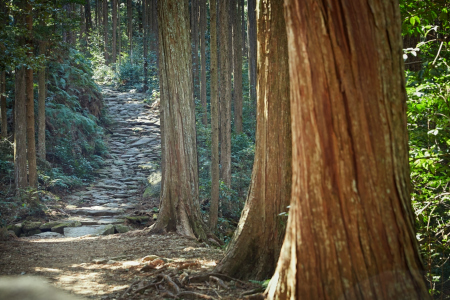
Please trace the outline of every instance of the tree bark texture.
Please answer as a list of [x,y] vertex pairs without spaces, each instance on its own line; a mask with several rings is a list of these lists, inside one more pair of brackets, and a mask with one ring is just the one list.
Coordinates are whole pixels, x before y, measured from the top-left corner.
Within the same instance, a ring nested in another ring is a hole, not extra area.
[[142,0],[143,14],[143,46],[144,66],[144,84],[143,86],[144,92],[147,91],[148,87],[147,85],[148,81],[148,43],[147,39],[148,31],[147,29],[148,25],[147,21],[148,21],[147,15],[148,13],[147,8],[148,8],[147,4],[147,0]]
[[[46,91],[45,76],[46,70],[44,65],[38,72],[38,147],[37,156],[42,160],[46,160],[46,153],[45,132],[45,107]],[[46,49],[46,42],[42,40],[39,44],[39,51],[40,55],[45,55]]]
[[211,114],[211,132],[212,136],[211,151],[211,199],[209,215],[209,226],[211,231],[215,230],[217,225],[219,200],[219,109],[218,86],[218,66],[217,43],[217,11],[216,0],[210,0],[210,33],[211,37],[210,42],[210,51],[211,55],[210,62],[210,90],[211,98],[210,96]]
[[234,61],[233,66],[234,90],[234,121],[235,133],[242,133],[242,118],[243,100],[242,77],[242,49],[241,30],[240,9],[239,0],[235,0],[232,4],[234,9],[233,15],[235,15],[233,25],[233,57]]
[[206,29],[207,25],[206,21],[207,17],[207,12],[206,8],[207,2],[206,0],[200,0],[200,41],[201,63],[201,79],[200,88],[201,86],[200,96],[203,114],[202,119],[203,126],[207,126],[208,121],[207,114],[207,104],[206,81],[206,41],[205,36],[207,28]]
[[256,73],[257,43],[256,20],[256,0],[247,0],[248,14],[248,31],[247,29],[248,36],[248,61],[249,87],[249,94],[250,100],[256,103]]
[[129,54],[131,62],[132,62],[132,2],[131,0],[127,0],[127,14],[128,28],[127,30],[128,34],[129,50]]
[[314,0],[297,1],[285,0],[290,64],[293,168],[292,197],[286,235],[276,271],[267,290],[267,299],[429,299],[414,231],[413,215],[410,200],[410,186],[406,121],[406,98],[398,1],[391,0],[318,1]]
[[109,62],[109,57],[108,48],[109,44],[108,37],[108,0],[103,0],[103,22],[104,42],[104,52],[105,62],[108,66]]
[[[34,90],[33,73],[33,69],[27,67],[26,72],[26,97],[27,133],[27,148],[28,170],[28,174],[29,186],[35,188],[37,187],[37,169],[36,160],[35,125],[34,102]],[[32,8],[31,3],[27,0],[27,10],[26,21],[27,25],[28,35],[27,43],[30,50],[27,54],[30,61],[34,55],[33,52],[33,45],[32,38],[33,40],[32,27],[33,20],[32,15]]]
[[86,30],[86,34],[89,36],[92,29],[92,22],[91,9],[90,0],[86,0],[85,9],[84,7],[85,16]]
[[231,69],[231,63],[229,53],[230,49],[228,20],[229,20],[229,1],[220,1],[219,6],[220,38],[220,105],[219,109],[220,115],[220,145],[221,149],[220,154],[220,163],[221,167],[220,176],[221,180],[229,187],[231,186]]
[[20,67],[15,70],[15,103],[14,112],[15,116],[14,121],[14,170],[16,193],[20,194],[22,189],[24,189],[28,186],[27,171],[27,148],[26,144],[27,132],[26,105],[26,90],[25,67]]
[[191,34],[193,50],[193,60],[192,58],[193,66],[193,85],[194,99],[199,96],[198,87],[199,78],[199,74],[198,70],[199,70],[198,47],[199,42],[198,17],[198,12],[199,14],[198,7],[199,9],[198,2],[200,0],[191,0]]
[[118,20],[117,31],[118,40],[117,45],[117,56],[118,56],[117,60],[120,66],[121,62],[121,58],[122,40],[121,22],[120,11],[120,1],[121,0],[117,1],[117,16]]
[[7,136],[7,115],[6,113],[7,109],[6,96],[2,95],[7,92],[6,91],[6,73],[5,71],[1,71],[0,76],[0,98],[1,122],[1,137],[6,138]]
[[195,119],[195,107],[192,91],[192,61],[189,28],[189,16],[187,8],[183,1],[171,0],[159,0],[158,5],[158,16],[160,24],[160,51],[161,59],[160,64],[162,68],[160,72],[161,92],[161,114],[163,118],[163,136],[164,160],[163,183],[161,195],[161,207],[159,217],[152,229],[154,232],[163,231],[174,231],[180,234],[207,240],[206,231],[201,216],[198,195],[198,176]]
[[257,21],[258,31],[258,82],[257,125],[255,157],[252,174],[252,180],[245,206],[241,215],[238,227],[227,249],[225,256],[215,269],[219,272],[225,273],[233,277],[261,280],[269,278],[273,275],[283,241],[286,223],[286,217],[278,215],[286,211],[290,201],[291,191],[291,132],[289,86],[287,39],[286,29],[283,12],[283,0],[258,1]]
[[115,63],[116,63],[117,57],[117,3],[118,1],[117,0],[113,0],[112,3],[112,62]]

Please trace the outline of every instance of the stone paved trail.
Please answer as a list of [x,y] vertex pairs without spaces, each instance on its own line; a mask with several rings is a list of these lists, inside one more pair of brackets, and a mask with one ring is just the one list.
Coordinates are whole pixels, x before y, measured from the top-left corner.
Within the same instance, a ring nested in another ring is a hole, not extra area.
[[[62,233],[67,237],[77,237],[91,234],[95,235],[100,234],[106,235],[127,230],[128,229],[114,224],[123,224],[126,216],[132,214],[140,205],[144,187],[150,179],[152,189],[158,191],[161,175],[159,168],[161,150],[160,137],[160,126],[159,115],[143,102],[145,94],[135,93],[122,93],[103,86],[104,103],[109,117],[112,123],[107,139],[109,147],[110,158],[106,159],[103,168],[97,171],[100,178],[84,190],[79,191],[62,199],[69,204],[64,211],[70,216],[65,221],[70,222],[79,221],[75,227],[66,227]],[[57,237],[56,233],[47,232],[39,235]]]

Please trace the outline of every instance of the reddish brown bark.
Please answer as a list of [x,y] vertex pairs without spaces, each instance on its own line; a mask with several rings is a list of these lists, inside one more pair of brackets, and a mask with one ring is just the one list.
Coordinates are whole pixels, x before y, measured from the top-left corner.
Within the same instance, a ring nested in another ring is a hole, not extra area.
[[189,21],[187,7],[184,3],[176,0],[158,0],[158,16],[160,24],[160,64],[162,68],[160,72],[162,129],[163,171],[160,214],[152,229],[153,232],[175,231],[180,234],[207,240],[206,229],[201,217],[198,195],[198,176],[194,104],[192,89],[192,61],[189,28]]
[[224,258],[217,267],[217,271],[226,273],[233,277],[250,278],[260,280],[269,278],[274,273],[284,236],[286,218],[278,215],[286,210],[290,200],[291,170],[291,137],[289,99],[289,82],[286,28],[283,13],[283,0],[270,0],[268,1],[259,1],[259,7],[257,19],[258,25],[258,89],[256,146],[251,185],[246,203],[237,229]]
[[408,151],[406,124],[406,99],[400,28],[400,13],[397,1],[334,0],[326,1],[305,0],[301,1],[286,0],[286,6],[291,94],[293,173],[291,205],[286,235],[277,268],[267,291],[268,299],[429,299],[423,276],[423,268],[416,242],[410,201]]
[[211,141],[212,139],[211,148],[211,198],[209,224],[210,230],[213,231],[216,229],[218,217],[219,195],[219,110],[218,87],[218,66],[217,43],[217,9],[216,0],[210,0],[210,22],[211,44],[211,80],[210,84],[211,94]]

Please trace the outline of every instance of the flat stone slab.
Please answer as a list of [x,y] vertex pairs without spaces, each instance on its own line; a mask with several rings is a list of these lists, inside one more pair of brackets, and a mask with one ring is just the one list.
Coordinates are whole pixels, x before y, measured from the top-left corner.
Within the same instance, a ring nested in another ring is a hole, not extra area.
[[143,138],[131,144],[129,145],[133,147],[137,146],[140,146],[148,143],[154,140],[154,138],[150,138],[146,137],[147,138]]
[[[111,225],[90,225],[92,226],[72,227],[68,228],[70,227],[64,229],[64,236],[69,237],[79,237],[89,235],[100,235],[113,234],[114,232],[114,227]],[[112,232],[111,230],[112,227]]]
[[59,238],[64,237],[63,235],[56,232],[47,231],[49,232],[45,232],[38,234],[37,234],[32,237],[43,238]]
[[79,214],[84,214],[94,216],[98,216],[115,215],[120,214],[124,212],[123,209],[100,206],[93,206],[91,207],[87,207],[81,208],[74,210],[72,210],[72,213]]

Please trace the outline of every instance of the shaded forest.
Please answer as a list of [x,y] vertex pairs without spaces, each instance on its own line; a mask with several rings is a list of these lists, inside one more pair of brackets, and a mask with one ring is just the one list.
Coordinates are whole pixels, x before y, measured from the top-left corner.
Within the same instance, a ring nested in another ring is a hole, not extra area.
[[[20,275],[21,271],[58,280],[30,264],[13,263],[11,249],[32,249],[34,243],[63,243],[73,237],[86,245],[48,251],[76,253],[85,247],[96,255],[79,254],[77,263],[94,265],[115,266],[126,258],[102,260],[108,250],[120,258],[126,253],[133,273],[111,283],[109,292],[81,292],[73,285],[58,286],[80,296],[98,299],[168,299],[446,299],[450,297],[450,250],[449,243],[450,157],[449,4],[445,1],[401,1],[229,0],[59,0],[47,1],[15,0],[0,2],[0,137],[0,229],[1,275]],[[103,252],[95,252],[83,238],[92,239]],[[62,269],[72,261],[68,259],[57,262]],[[182,256],[192,248],[196,256]]]

